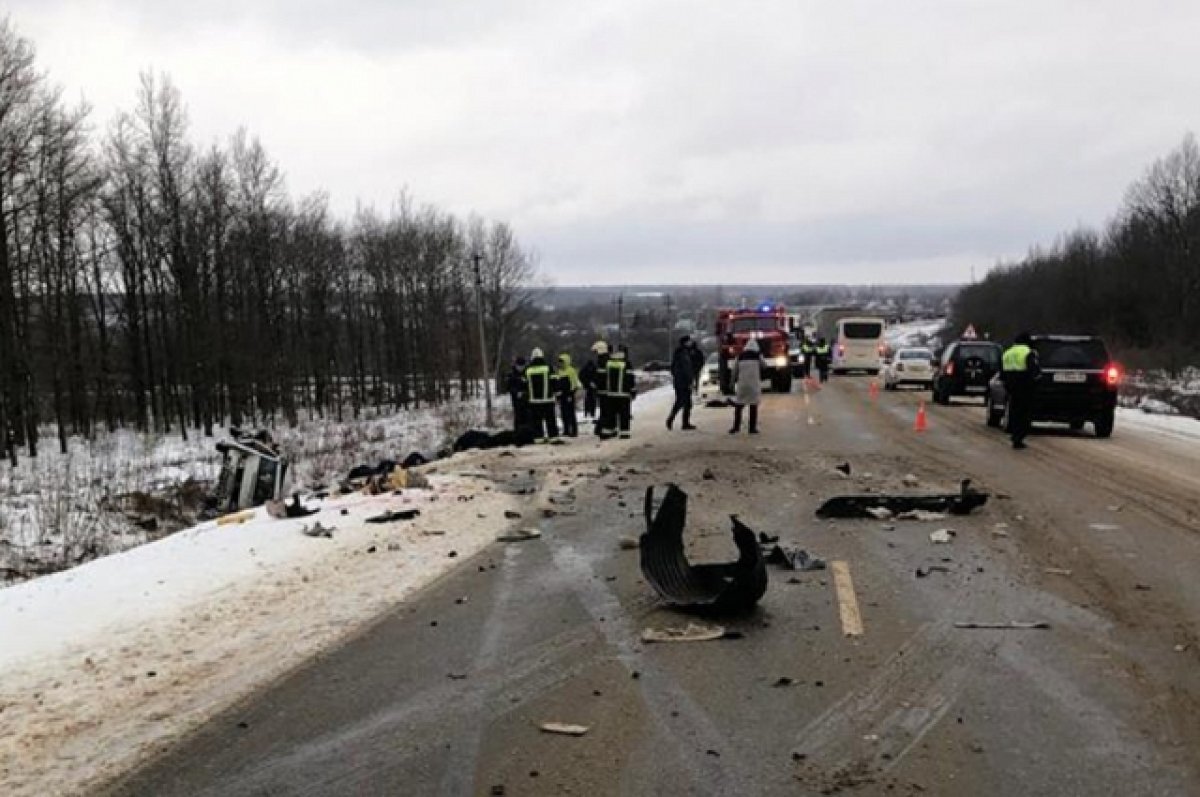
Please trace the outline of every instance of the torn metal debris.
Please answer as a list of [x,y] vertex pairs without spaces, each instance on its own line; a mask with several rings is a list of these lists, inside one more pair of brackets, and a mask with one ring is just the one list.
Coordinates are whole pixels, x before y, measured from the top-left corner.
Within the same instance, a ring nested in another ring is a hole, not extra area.
[[867,519],[878,518],[878,513],[871,510],[883,508],[898,516],[908,512],[947,512],[953,515],[965,515],[984,505],[989,497],[988,493],[974,490],[970,486],[970,480],[963,480],[960,492],[949,494],[908,495],[869,494],[861,495],[838,496],[828,499],[816,511],[817,517],[824,518]]
[[811,556],[806,550],[797,548],[786,548],[776,543],[765,556],[766,563],[783,567],[784,569],[800,571],[808,571],[825,570],[826,564],[822,559]]
[[365,522],[369,523],[378,524],[394,522],[404,520],[411,520],[417,517],[421,514],[419,509],[406,509],[404,510],[388,510],[378,515],[367,518]]
[[686,558],[682,539],[686,520],[687,495],[677,485],[669,484],[658,511],[654,513],[654,487],[646,488],[644,508],[647,530],[640,538],[641,568],[646,579],[665,600],[680,606],[704,607],[724,611],[743,611],[752,608],[767,590],[768,577],[756,534],[731,515],[733,538],[739,552],[738,560],[730,563],[691,565]]

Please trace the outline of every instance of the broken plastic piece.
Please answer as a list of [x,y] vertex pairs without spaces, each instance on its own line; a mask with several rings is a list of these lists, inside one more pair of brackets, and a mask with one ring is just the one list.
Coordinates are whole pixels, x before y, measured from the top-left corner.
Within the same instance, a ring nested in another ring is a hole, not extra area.
[[677,485],[669,484],[658,511],[654,513],[654,487],[646,488],[644,509],[647,531],[640,538],[640,558],[642,571],[647,580],[665,600],[680,606],[706,607],[724,611],[744,611],[753,607],[766,591],[768,579],[761,551],[754,532],[741,523],[736,516],[731,516],[733,538],[739,552],[739,559],[733,563],[691,565],[685,556],[682,537],[686,521],[687,495]]
[[957,622],[954,624],[956,628],[965,629],[984,629],[1017,630],[1046,629],[1050,628],[1049,623],[1040,621],[1034,622],[1011,621],[1009,622]]
[[871,518],[877,516],[869,510],[883,507],[899,516],[909,511],[946,512],[955,515],[964,515],[985,504],[990,494],[973,490],[970,486],[970,480],[963,480],[959,493],[919,495],[862,495],[840,496],[830,498],[817,509],[816,516],[822,518]]
[[953,529],[943,528],[930,533],[929,537],[931,542],[937,544],[946,544],[951,543],[953,538],[958,533]]
[[590,729],[586,726],[553,722],[548,722],[540,724],[540,729],[544,732],[564,735],[577,736],[584,736]]
[[320,522],[316,521],[310,526],[302,526],[301,532],[307,536],[311,537],[332,538],[335,527],[323,527]]
[[647,643],[664,642],[685,642],[708,641],[724,638],[727,630],[720,626],[712,626],[690,623],[685,628],[670,627],[661,629],[648,628],[643,630],[641,637],[642,641]]
[[825,570],[825,562],[818,558],[810,556],[806,550],[797,548],[793,549],[788,549],[776,544],[766,556],[765,561],[769,564],[777,565],[789,570],[808,571]]
[[536,528],[522,528],[507,532],[497,537],[497,541],[504,542],[519,542],[539,538],[542,533]]

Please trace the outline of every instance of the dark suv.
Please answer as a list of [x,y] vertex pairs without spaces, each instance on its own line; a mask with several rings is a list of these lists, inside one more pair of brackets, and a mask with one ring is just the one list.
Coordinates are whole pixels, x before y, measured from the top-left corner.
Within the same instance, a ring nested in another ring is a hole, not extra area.
[[992,342],[966,339],[952,342],[943,352],[932,383],[932,398],[935,403],[949,404],[953,396],[977,396],[985,399],[990,381],[1000,368],[1002,350],[999,345]]
[[[1032,345],[1038,356],[1042,372],[1036,383],[1031,420],[1068,423],[1072,430],[1079,430],[1088,422],[1093,423],[1097,437],[1108,438],[1113,431],[1120,370],[1111,360],[1101,338],[1090,336],[1040,335],[1032,337]],[[1007,392],[998,375],[990,381],[987,397],[987,422],[989,426],[1008,428]]]

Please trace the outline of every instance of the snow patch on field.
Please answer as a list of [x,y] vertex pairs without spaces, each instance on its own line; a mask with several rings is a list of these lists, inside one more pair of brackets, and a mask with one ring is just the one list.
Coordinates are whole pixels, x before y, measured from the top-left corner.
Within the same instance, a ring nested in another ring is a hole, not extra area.
[[1117,428],[1128,428],[1153,435],[1159,435],[1183,442],[1200,442],[1200,420],[1186,416],[1176,415],[1153,414],[1134,409],[1117,408]]
[[885,341],[891,351],[906,347],[927,347],[937,350],[942,344],[940,336],[946,321],[945,317],[937,319],[925,319],[895,324],[886,328],[884,333]]

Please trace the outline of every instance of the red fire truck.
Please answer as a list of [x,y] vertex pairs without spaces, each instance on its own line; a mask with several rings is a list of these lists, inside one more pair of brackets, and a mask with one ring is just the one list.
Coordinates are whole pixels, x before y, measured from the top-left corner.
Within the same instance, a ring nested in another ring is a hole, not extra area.
[[776,392],[790,392],[792,376],[788,358],[789,339],[788,316],[783,306],[768,303],[749,308],[718,310],[716,326],[716,334],[719,344],[720,387],[725,394],[733,393],[732,378],[733,364],[751,338],[757,338],[763,361],[762,376]]

